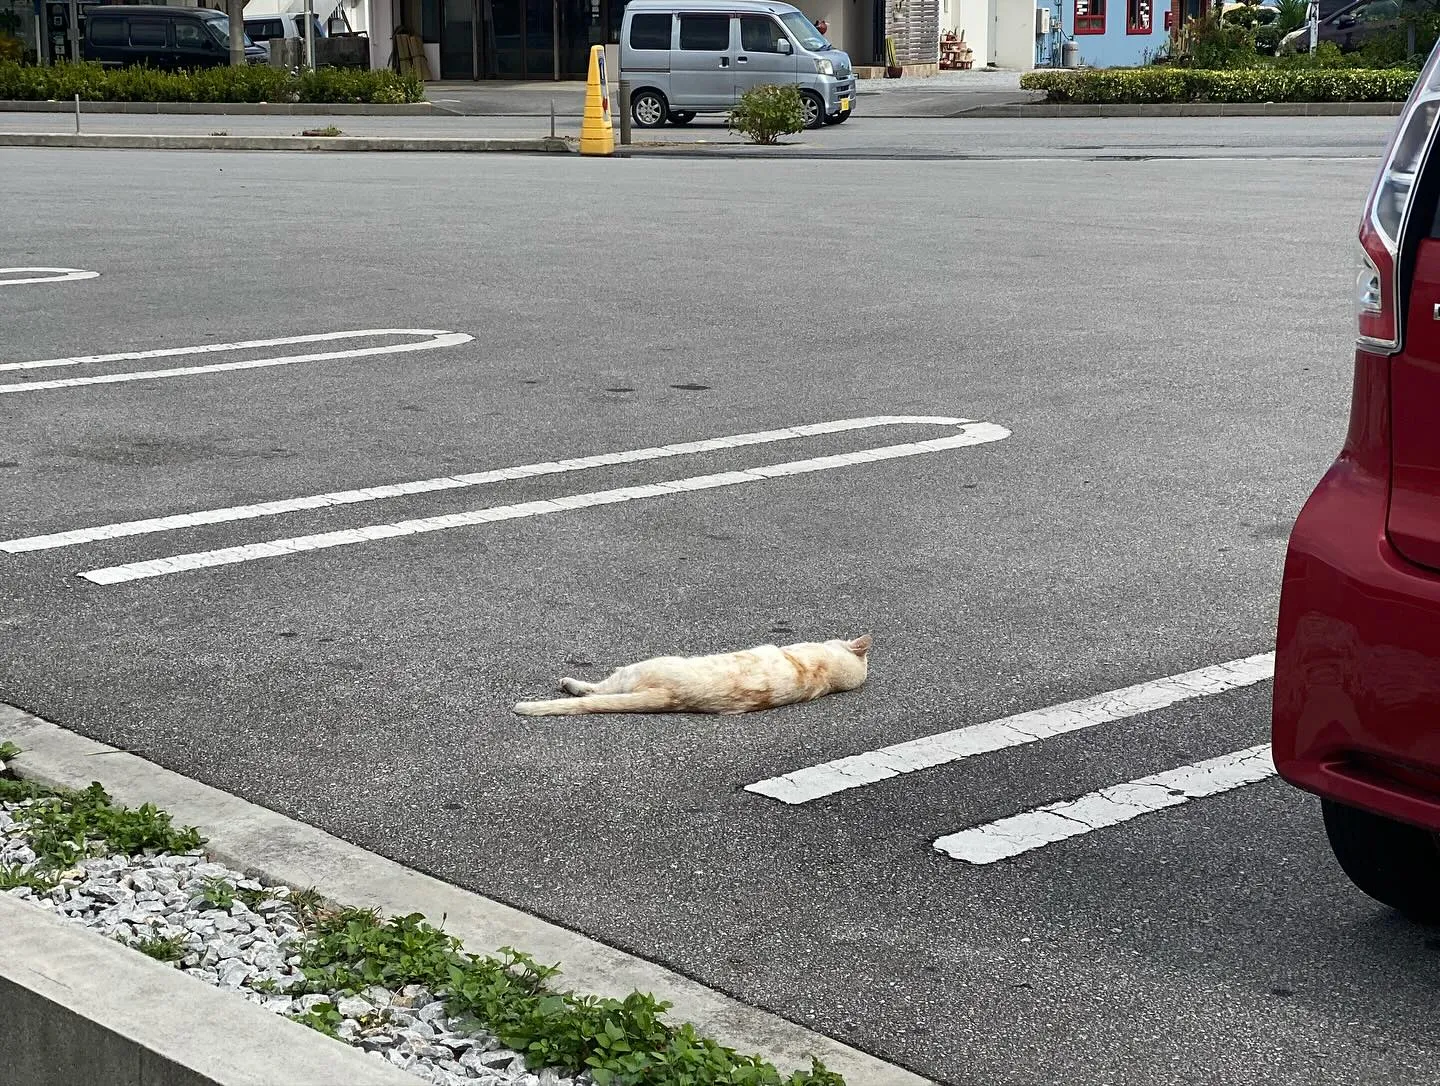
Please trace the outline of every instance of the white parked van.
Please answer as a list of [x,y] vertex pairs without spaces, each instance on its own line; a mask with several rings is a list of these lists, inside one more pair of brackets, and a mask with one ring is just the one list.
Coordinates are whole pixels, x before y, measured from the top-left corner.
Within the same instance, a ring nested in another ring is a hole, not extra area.
[[712,0],[631,0],[625,7],[620,46],[620,76],[631,88],[630,110],[634,124],[641,127],[688,123],[700,112],[728,112],[745,91],[763,84],[797,85],[805,105],[807,128],[846,121],[854,110],[856,83],[849,55],[831,45],[799,9],[789,4],[746,0],[717,3]]

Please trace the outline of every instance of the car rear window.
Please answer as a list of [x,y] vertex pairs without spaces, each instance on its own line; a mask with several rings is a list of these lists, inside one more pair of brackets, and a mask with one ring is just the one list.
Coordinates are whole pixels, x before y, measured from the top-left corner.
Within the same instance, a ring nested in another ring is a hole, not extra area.
[[729,48],[730,34],[730,16],[726,14],[682,14],[680,18],[679,42],[681,50],[704,51],[724,51]]
[[124,45],[128,43],[128,37],[125,20],[121,18],[92,17],[88,20],[87,29],[89,39],[93,44],[108,45]]
[[253,40],[258,41],[284,37],[285,33],[283,24],[279,19],[269,20],[246,21],[245,26],[247,36]]
[[670,49],[672,18],[669,14],[636,14],[632,20],[630,34],[630,46],[635,49],[666,50]]

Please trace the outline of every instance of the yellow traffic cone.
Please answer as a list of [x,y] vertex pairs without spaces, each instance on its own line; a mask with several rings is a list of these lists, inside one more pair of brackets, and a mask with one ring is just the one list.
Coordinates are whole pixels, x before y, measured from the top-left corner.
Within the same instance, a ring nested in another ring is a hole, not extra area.
[[592,155],[612,155],[614,151],[614,133],[610,110],[610,99],[608,79],[605,66],[605,50],[603,45],[596,45],[591,48],[585,105],[580,138],[580,153]]

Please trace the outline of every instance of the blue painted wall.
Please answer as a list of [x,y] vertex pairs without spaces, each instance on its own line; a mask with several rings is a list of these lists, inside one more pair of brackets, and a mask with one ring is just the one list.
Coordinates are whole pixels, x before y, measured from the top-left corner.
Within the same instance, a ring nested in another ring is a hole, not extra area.
[[[1088,0],[1093,12],[1104,4],[1106,16],[1104,33],[1075,34],[1075,0],[1061,0],[1061,16],[1066,39],[1073,35],[1082,65],[1099,68],[1136,66],[1142,64],[1160,50],[1170,36],[1163,27],[1164,15],[1170,8],[1169,0],[1150,0],[1152,14],[1150,33],[1127,33],[1127,0]],[[1052,18],[1055,9],[1051,3]]]

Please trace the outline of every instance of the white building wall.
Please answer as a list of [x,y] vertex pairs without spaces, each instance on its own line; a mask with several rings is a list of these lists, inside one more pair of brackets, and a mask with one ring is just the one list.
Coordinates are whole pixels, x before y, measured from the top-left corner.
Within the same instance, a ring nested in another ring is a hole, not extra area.
[[993,19],[991,12],[993,0],[942,0],[941,19],[942,33],[952,31],[958,34],[963,31],[964,39],[973,52],[976,67],[983,67],[991,61],[990,42]]

